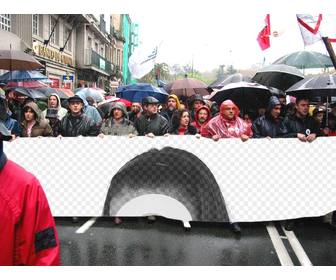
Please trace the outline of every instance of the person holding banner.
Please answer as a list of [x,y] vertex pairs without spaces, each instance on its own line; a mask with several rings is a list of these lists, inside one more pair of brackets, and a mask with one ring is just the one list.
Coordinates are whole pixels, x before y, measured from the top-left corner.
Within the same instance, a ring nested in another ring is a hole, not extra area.
[[309,100],[305,97],[301,97],[296,99],[296,103],[295,107],[296,111],[293,115],[287,116],[284,121],[284,133],[283,137],[288,138],[297,138],[303,142],[311,142],[315,140],[319,132],[319,125],[317,121],[313,117],[309,116]]
[[5,126],[2,117],[6,109],[2,102],[0,102],[0,249],[1,247],[0,262],[0,266],[23,265],[60,265],[60,246],[54,220],[50,210],[46,196],[39,182],[35,176],[13,162],[7,159],[3,151],[3,141],[8,141],[13,138]]
[[169,126],[167,120],[162,116],[158,112],[158,107],[159,101],[155,98],[151,96],[143,98],[143,106],[144,112],[140,117],[136,119],[134,124],[140,136],[149,136],[147,137],[161,136],[165,135],[168,131]]
[[201,135],[205,137],[211,138],[216,141],[222,138],[239,138],[243,141],[247,141],[252,136],[252,132],[251,125],[239,117],[240,110],[235,103],[230,100],[225,100],[220,107],[220,114],[209,121],[206,125],[201,127]]

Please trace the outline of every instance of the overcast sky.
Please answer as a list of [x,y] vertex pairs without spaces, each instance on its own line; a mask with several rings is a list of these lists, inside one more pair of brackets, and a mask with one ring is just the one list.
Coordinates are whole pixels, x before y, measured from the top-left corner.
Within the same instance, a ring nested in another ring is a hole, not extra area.
[[[256,40],[258,33],[262,28],[266,14],[255,12],[224,12],[224,7],[222,13],[217,12],[210,14],[203,14],[199,11],[194,13],[186,14],[181,10],[171,14],[157,14],[149,16],[140,12],[131,15],[133,20],[139,23],[139,41],[145,45],[151,45],[160,44],[158,55],[157,62],[166,62],[170,64],[178,63],[181,64],[189,64],[193,61],[195,69],[202,70],[210,70],[216,68],[221,64],[228,65],[232,64],[237,68],[247,68],[254,64],[262,63],[265,57],[265,63],[271,63],[278,58],[288,53],[295,51],[303,50],[304,46],[296,18],[296,13],[282,13],[270,11],[271,25],[272,32],[277,30],[280,35],[276,38],[271,38],[271,47],[264,51],[261,50]],[[325,47],[322,42],[306,47],[306,49],[320,51],[327,54]],[[336,28],[334,34],[336,38]]]
[[[139,24],[139,41],[146,46],[153,46],[161,43],[159,50],[157,62],[166,62],[170,64],[190,64],[193,60],[195,68],[199,70],[211,70],[221,64],[227,65],[232,64],[239,69],[248,67],[252,64],[262,63],[265,58],[267,64],[287,53],[304,49],[301,36],[295,14],[300,13],[306,13],[314,15],[322,14],[336,14],[336,6],[334,0],[204,0],[200,1],[178,0],[99,0],[82,2],[63,0],[59,0],[52,5],[52,13],[77,13],[106,14],[127,13],[131,15],[132,20]],[[50,7],[42,0],[12,0],[2,2],[2,9],[8,13],[51,13]],[[262,52],[256,41],[257,33],[262,29],[264,18],[268,12],[271,16],[271,25],[272,31],[282,32],[281,36],[272,40],[270,49]],[[316,50],[326,53],[323,44],[317,44],[306,49]]]

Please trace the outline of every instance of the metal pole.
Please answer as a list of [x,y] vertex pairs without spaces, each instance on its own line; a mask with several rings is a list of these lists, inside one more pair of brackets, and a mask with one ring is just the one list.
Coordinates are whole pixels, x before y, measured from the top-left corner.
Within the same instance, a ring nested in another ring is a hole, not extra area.
[[334,67],[336,70],[336,58],[335,53],[331,44],[328,37],[322,37],[322,39],[324,43],[330,57],[332,61]]

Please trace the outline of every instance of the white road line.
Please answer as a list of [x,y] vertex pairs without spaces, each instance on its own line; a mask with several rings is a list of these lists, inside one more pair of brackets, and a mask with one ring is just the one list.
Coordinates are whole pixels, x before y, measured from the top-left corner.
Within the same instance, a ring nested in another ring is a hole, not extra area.
[[291,246],[302,266],[313,266],[313,265],[307,255],[299,241],[293,231],[286,231],[284,227],[282,227],[282,228],[286,235]]
[[279,259],[282,266],[293,266],[293,263],[284,245],[278,232],[273,223],[270,223],[270,224],[266,226],[268,232],[274,247]]
[[81,234],[85,232],[96,222],[97,218],[98,217],[93,217],[95,218],[92,218],[86,222],[79,228],[76,231],[77,234]]

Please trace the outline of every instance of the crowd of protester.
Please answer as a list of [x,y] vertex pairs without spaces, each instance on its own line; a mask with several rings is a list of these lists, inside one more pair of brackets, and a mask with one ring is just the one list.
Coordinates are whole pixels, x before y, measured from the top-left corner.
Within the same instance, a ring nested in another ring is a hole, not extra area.
[[0,96],[5,100],[7,114],[5,124],[8,130],[12,132],[12,137],[50,137],[101,136],[107,135],[122,136],[146,136],[150,137],[174,135],[193,135],[210,138],[216,141],[222,138],[239,138],[243,141],[253,138],[297,138],[302,141],[311,142],[320,136],[336,136],[336,104],[332,104],[328,112],[323,104],[316,104],[312,106],[306,97],[297,98],[295,102],[286,104],[286,98],[282,96],[271,96],[267,105],[241,113],[240,109],[232,100],[226,100],[220,104],[206,100],[202,96],[197,94],[182,102],[174,93],[170,94],[165,104],[160,104],[156,98],[150,96],[143,98],[142,103],[135,102],[128,108],[121,102],[111,102],[110,110],[105,114],[91,97],[86,98],[82,95],[76,95],[63,102],[56,93],[50,95],[43,109],[39,108],[40,103],[16,92],[8,90]]

